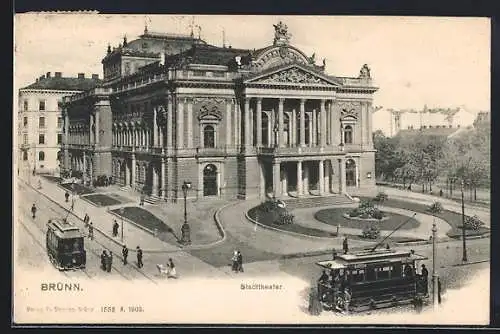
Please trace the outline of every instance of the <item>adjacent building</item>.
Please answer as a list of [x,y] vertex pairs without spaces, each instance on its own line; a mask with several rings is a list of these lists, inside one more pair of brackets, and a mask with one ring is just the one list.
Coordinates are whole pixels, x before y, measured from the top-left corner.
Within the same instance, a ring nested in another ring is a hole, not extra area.
[[18,93],[18,141],[18,158],[19,168],[39,172],[55,172],[59,167],[59,162],[62,158],[61,150],[63,139],[63,119],[61,105],[64,96],[81,92],[93,88],[101,82],[96,74],[87,79],[82,72],[77,78],[63,77],[61,72],[48,73],[36,79],[34,83],[20,89]]
[[130,42],[126,40],[116,48],[109,47],[103,60],[104,80],[99,87],[64,98],[64,160],[66,168],[80,169],[91,179],[104,175],[111,176],[120,185],[149,193],[153,198],[172,200],[182,197],[182,186],[186,181],[193,185],[187,197],[230,198],[254,198],[313,195],[348,192],[353,187],[374,187],[374,153],[372,135],[373,94],[377,91],[367,65],[362,66],[359,74],[353,77],[339,77],[327,73],[325,61],[319,66],[314,56],[308,56],[291,44],[286,25],[281,22],[275,25],[275,38],[271,44],[259,49],[240,49],[210,45],[196,37],[150,32],[146,29],[138,39]]

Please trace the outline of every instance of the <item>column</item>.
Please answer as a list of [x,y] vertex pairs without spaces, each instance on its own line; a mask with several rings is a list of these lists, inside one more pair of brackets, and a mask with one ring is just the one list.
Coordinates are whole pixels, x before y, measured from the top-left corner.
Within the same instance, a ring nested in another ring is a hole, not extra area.
[[136,185],[136,158],[134,153],[132,153],[131,156],[131,181],[130,183],[132,188],[135,189]]
[[278,197],[280,194],[280,162],[274,161],[273,162],[273,192],[276,197]]
[[301,147],[305,147],[305,102],[306,100],[305,99],[301,99],[300,102],[300,145]]
[[323,148],[326,144],[326,116],[325,101],[323,98],[320,102],[320,121],[321,123],[320,144]]
[[329,125],[330,129],[330,145],[336,145],[335,136],[336,133],[338,129],[335,125],[336,124],[335,121],[336,116],[334,115],[333,102],[334,101],[330,101],[329,105],[330,121]]
[[317,125],[317,114],[316,109],[313,109],[312,121],[313,125],[313,139],[312,141],[313,145],[311,146],[316,146],[318,142],[317,139],[317,134],[318,130]]
[[276,137],[276,133],[275,129],[277,129],[277,124],[276,117],[277,117],[274,109],[272,109],[270,113],[269,121],[270,121],[269,127],[270,131],[270,146],[272,147],[277,146]]
[[308,124],[309,122],[309,144],[308,142],[309,147],[312,147],[314,142],[313,139],[313,117],[314,111],[312,111],[309,116],[310,116],[309,119]]
[[371,147],[373,144],[373,138],[371,134],[372,132],[372,103],[370,102],[367,107],[367,116],[368,126],[367,133],[369,134],[367,140],[368,138],[368,143]]
[[165,130],[166,130],[167,140],[167,146],[170,150],[173,146],[173,104],[172,99],[169,95],[167,105],[167,126]]
[[360,137],[361,141],[360,140],[361,145],[362,145],[366,144],[365,139],[365,132],[368,133],[366,129],[366,124],[365,126],[366,120],[366,116],[368,107],[367,103],[361,102],[360,121],[359,129],[360,133]]
[[250,119],[249,115],[250,113],[249,98],[245,98],[244,109],[244,145],[249,147],[250,143]]
[[288,180],[286,179],[288,178],[287,171],[285,167],[285,164],[283,164],[281,170],[282,176],[282,180],[281,194],[283,195],[287,194],[288,190],[287,183]]
[[187,147],[192,149],[193,145],[193,131],[192,126],[193,128],[193,109],[192,100],[188,98],[187,113],[187,140]]
[[254,134],[253,136],[254,128],[254,112],[253,108],[250,108],[249,111],[249,134],[250,138],[249,141],[250,146],[253,146],[254,144]]
[[153,110],[153,147],[157,147],[158,145],[158,135],[157,116],[157,107],[154,107]]
[[99,113],[95,113],[95,144],[98,145],[99,143],[100,138],[99,131],[100,127],[99,118]]
[[299,196],[303,195],[303,183],[302,176],[303,178],[302,171],[302,161],[299,160],[297,163],[297,195]]
[[284,99],[280,97],[279,101],[278,110],[278,146],[283,148],[284,144]]
[[238,102],[233,99],[232,100],[231,102],[234,106],[234,142],[235,146],[236,146],[240,145],[240,138],[241,134],[239,130],[239,125],[241,122],[239,115],[239,111]]
[[160,187],[162,198],[166,200],[167,194],[165,175],[165,168],[166,166],[165,161],[165,157],[162,157],[161,160],[161,185]]
[[306,164],[304,164],[304,181],[303,183],[304,193],[307,194],[309,193],[309,172],[310,164],[308,163]]
[[152,172],[152,196],[158,196],[158,174],[154,164],[151,164]]
[[262,99],[258,97],[257,101],[256,112],[256,129],[257,127],[256,140],[257,140],[256,145],[258,147],[262,146]]
[[339,193],[343,194],[344,193],[345,193],[346,188],[346,184],[345,165],[345,160],[343,159],[339,159],[339,177],[340,181],[339,188]]
[[[94,123],[94,119],[93,115],[90,115],[89,118],[89,131],[88,136],[89,140],[89,144],[93,144],[94,142],[92,131]],[[80,130],[78,134],[79,136],[78,144],[82,144],[81,135],[82,135],[82,131],[86,131],[84,130]]]
[[325,183],[324,174],[324,162],[323,160],[319,160],[318,166],[319,172],[319,191],[320,195],[323,195],[324,193],[324,181]]
[[325,193],[329,193],[330,191],[330,165],[329,160],[325,160],[324,163],[325,172],[324,179],[324,189]]
[[355,170],[355,181],[356,187],[359,187],[360,186],[359,181],[360,181],[359,168],[358,163],[359,165],[359,161],[356,161]]
[[334,160],[329,160],[330,170],[330,191],[331,193],[335,193],[336,192],[335,188],[335,184],[334,179],[335,173]]
[[87,168],[86,159],[86,152],[84,151],[81,153],[83,154],[82,161],[82,166],[83,164],[82,169],[83,175],[86,175],[86,166]]
[[231,126],[232,124],[231,119],[232,121],[231,115],[232,111],[231,110],[231,102],[230,100],[226,100],[226,136],[225,138],[226,142],[226,146],[231,146],[232,140],[232,135]]
[[130,179],[131,173],[129,165],[126,159],[124,160],[125,166],[125,186],[130,186]]
[[183,99],[179,99],[177,107],[177,140],[176,144],[177,142],[176,148],[180,149],[184,147],[184,117],[184,103]]

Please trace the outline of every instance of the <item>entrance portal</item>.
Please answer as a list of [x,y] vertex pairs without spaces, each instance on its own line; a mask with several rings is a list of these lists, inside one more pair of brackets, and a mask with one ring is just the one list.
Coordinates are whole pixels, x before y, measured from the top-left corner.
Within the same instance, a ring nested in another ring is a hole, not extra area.
[[203,173],[203,195],[206,196],[215,196],[218,194],[217,175],[217,168],[214,164],[209,164],[204,168]]
[[356,164],[354,160],[352,159],[348,159],[346,162],[346,186],[356,186]]

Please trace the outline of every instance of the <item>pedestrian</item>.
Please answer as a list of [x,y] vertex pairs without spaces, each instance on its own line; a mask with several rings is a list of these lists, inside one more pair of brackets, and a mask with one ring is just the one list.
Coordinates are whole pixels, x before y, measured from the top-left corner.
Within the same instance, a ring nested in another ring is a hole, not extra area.
[[424,287],[424,291],[425,295],[428,295],[428,276],[429,274],[427,269],[424,263],[423,265],[422,263],[421,268],[422,268],[421,272],[421,276]]
[[102,254],[101,255],[101,268],[102,270],[106,270],[107,256],[108,256],[106,250],[103,250]]
[[175,266],[172,259],[170,257],[167,266],[168,266],[167,277],[168,278],[177,278]]
[[332,250],[332,260],[335,260],[337,256],[337,252],[335,248]]
[[42,183],[40,179],[38,181],[38,189],[42,189]]
[[73,196],[71,202],[71,211],[75,210],[74,209],[75,200]]
[[440,197],[444,196],[443,195],[443,191],[441,188],[439,193]]
[[346,235],[343,241],[343,250],[344,254],[347,254],[348,252],[348,240]]
[[69,197],[70,195],[66,190],[65,195],[65,202],[68,202],[69,201]]
[[233,272],[237,272],[238,270],[238,252],[239,251],[235,250],[232,258],[232,270]]
[[237,259],[238,271],[240,272],[244,272],[243,267],[243,262],[242,255],[240,251],[238,251],[237,255]]
[[137,256],[137,264],[139,268],[142,268],[143,266],[142,257],[143,259],[143,252],[141,248],[139,247],[141,246],[137,246],[136,248]]
[[109,256],[107,258],[106,266],[106,270],[108,273],[111,272],[112,265],[113,259],[113,255],[111,251],[110,250]]
[[93,230],[94,230],[93,224],[91,221],[88,228],[89,229],[88,234],[89,239],[93,240],[94,236]]
[[87,213],[85,213],[84,220],[83,220],[86,228],[87,226],[88,228],[89,219],[90,219]]
[[438,278],[438,304],[441,304],[441,291],[442,293],[441,281],[439,277]]
[[140,199],[140,206],[144,206],[144,202],[145,196],[143,192],[141,192]]
[[36,213],[37,209],[35,204],[33,202],[32,208],[31,206],[32,218],[35,219],[36,215]]
[[123,245],[122,251],[123,263],[125,265],[127,265],[128,249],[126,246],[127,245]]
[[117,219],[113,220],[113,225],[112,229],[113,233],[113,237],[117,237],[118,233],[119,226],[116,220]]

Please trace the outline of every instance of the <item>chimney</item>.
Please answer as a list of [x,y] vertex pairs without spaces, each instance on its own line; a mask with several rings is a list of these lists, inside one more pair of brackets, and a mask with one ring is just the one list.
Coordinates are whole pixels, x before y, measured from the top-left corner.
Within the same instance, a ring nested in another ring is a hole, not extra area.
[[84,79],[85,78],[85,74],[83,73],[78,73],[78,79]]
[[92,79],[99,79],[99,75],[97,74],[92,74]]
[[55,72],[54,75],[54,77],[59,78],[63,77],[62,76],[62,72]]
[[50,78],[51,76],[51,72],[47,72],[46,75],[47,78]]

